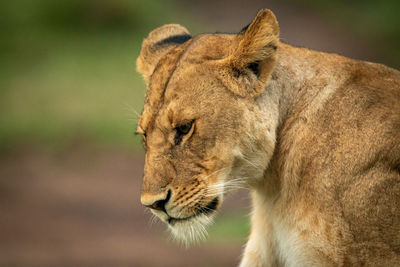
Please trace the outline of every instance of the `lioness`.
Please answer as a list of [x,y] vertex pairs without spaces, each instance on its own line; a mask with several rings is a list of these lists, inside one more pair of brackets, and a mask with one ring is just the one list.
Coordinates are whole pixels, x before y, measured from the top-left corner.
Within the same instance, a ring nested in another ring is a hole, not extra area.
[[279,26],[271,10],[261,10],[250,25],[237,34],[203,34],[193,37],[181,25],[165,25],[152,31],[143,42],[137,66],[148,86],[144,109],[138,124],[137,133],[142,135],[146,152],[141,202],[166,223],[174,236],[186,243],[200,239],[227,192],[233,188],[245,186],[251,190],[253,205],[251,233],[240,266],[400,266],[400,72],[382,65],[354,60],[336,55],[290,46],[279,41]]

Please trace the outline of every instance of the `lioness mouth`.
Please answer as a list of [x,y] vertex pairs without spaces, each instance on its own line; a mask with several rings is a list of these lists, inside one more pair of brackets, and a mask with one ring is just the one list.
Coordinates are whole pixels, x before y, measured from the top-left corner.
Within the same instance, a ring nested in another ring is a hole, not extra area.
[[202,214],[208,214],[216,210],[216,209],[218,205],[219,201],[218,197],[216,197],[205,207],[200,209],[199,212],[198,212],[193,215],[183,218],[178,218],[170,217],[168,218],[168,222],[170,225],[174,225],[177,222],[182,221],[186,221],[193,218],[198,216]]

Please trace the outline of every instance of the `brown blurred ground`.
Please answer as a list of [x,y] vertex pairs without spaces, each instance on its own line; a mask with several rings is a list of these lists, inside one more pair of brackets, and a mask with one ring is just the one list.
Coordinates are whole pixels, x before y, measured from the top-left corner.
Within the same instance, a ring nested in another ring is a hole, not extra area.
[[[139,195],[143,166],[143,159],[130,152],[88,148],[84,149],[77,147],[63,154],[55,154],[35,149],[2,155],[0,163],[0,208],[1,212],[0,223],[0,266],[233,266],[238,263],[241,247],[241,243],[207,244],[189,249],[184,249],[168,241],[167,235],[163,234],[164,226],[157,223],[150,225],[150,214],[139,204]],[[224,212],[235,209],[236,205],[228,205]]]

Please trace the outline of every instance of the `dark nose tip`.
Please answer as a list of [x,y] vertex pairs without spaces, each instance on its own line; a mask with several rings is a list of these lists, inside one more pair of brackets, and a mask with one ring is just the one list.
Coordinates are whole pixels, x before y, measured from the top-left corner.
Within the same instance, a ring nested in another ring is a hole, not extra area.
[[165,199],[158,200],[149,205],[146,205],[146,207],[156,210],[165,211],[163,212],[167,213],[165,207],[165,206],[169,200],[171,196],[171,190],[168,190],[168,191],[167,195]]

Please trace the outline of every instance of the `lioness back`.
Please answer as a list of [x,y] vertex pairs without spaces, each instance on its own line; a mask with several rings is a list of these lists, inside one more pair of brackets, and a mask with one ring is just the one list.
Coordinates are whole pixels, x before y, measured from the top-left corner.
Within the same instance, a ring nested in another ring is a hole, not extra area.
[[184,27],[175,24],[165,25],[155,30],[144,40],[137,65],[148,86],[145,105],[138,124],[138,133],[142,135],[146,154],[145,172],[140,201],[166,223],[176,239],[187,245],[205,237],[205,226],[210,224],[227,193],[236,188],[248,187],[252,194],[253,205],[251,233],[240,266],[400,266],[400,72],[382,65],[354,60],[339,56],[295,47],[279,42],[279,26],[272,11],[262,9],[250,25],[237,34],[204,34],[192,37]]

